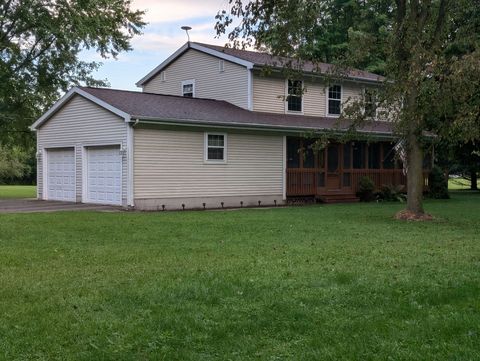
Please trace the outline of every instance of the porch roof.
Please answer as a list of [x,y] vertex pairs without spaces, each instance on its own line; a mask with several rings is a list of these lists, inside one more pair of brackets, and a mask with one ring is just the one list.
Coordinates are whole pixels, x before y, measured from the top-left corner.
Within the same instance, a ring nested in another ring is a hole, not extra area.
[[[141,92],[101,88],[80,87],[80,89],[96,98],[129,115],[132,122],[136,120],[144,120],[164,122],[175,124],[190,124],[239,128],[261,128],[291,131],[320,131],[324,130],[343,131],[348,129],[348,122],[340,123],[337,118],[321,117],[287,114],[279,114],[251,111],[236,106],[225,101],[199,98],[190,98],[181,96],[165,95]],[[394,126],[388,122],[375,121],[357,129],[358,132],[387,136],[392,136]]]

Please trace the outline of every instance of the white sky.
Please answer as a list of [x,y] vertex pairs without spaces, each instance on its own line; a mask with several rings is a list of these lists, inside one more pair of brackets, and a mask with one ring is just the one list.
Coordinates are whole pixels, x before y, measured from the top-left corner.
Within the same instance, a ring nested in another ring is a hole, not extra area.
[[220,9],[228,8],[228,0],[133,0],[132,8],[147,10],[144,20],[148,23],[143,30],[143,35],[137,36],[130,42],[133,48],[131,52],[119,54],[118,60],[108,59],[102,59],[95,53],[91,51],[85,51],[82,55],[83,60],[89,61],[94,60],[104,63],[95,76],[100,79],[107,79],[113,88],[137,90],[135,83],[164,60],[173,52],[184,44],[187,40],[185,32],[179,28],[183,25],[188,25],[193,28],[190,32],[190,40],[201,42],[224,45],[226,41],[225,37],[221,39],[215,38],[215,16]]

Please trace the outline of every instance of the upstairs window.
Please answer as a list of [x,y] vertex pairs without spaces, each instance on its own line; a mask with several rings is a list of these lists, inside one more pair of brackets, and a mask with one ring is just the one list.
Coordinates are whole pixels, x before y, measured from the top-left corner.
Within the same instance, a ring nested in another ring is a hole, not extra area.
[[300,80],[288,80],[287,102],[287,106],[288,111],[297,112],[302,112],[302,102],[303,82]]
[[165,82],[166,80],[166,75],[165,71],[162,71],[160,74],[160,78],[161,82]]
[[214,133],[205,133],[205,160],[209,162],[226,162],[226,134]]
[[221,73],[225,71],[225,64],[224,60],[219,60],[219,72]]
[[185,97],[195,97],[195,81],[193,80],[187,80],[182,82],[182,95]]
[[342,89],[340,85],[334,85],[328,88],[328,115],[340,115],[341,113],[341,105],[342,93]]
[[376,116],[377,104],[376,94],[374,90],[370,89],[365,89],[364,93],[365,111],[365,116],[369,118],[375,118]]

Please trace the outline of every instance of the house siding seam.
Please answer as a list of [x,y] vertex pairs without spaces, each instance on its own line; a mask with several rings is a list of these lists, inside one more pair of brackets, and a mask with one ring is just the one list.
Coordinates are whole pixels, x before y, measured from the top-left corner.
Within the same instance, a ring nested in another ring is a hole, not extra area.
[[[67,103],[44,124],[37,131],[37,149],[42,155],[38,158],[37,175],[38,198],[44,199],[43,171],[44,173],[43,161],[45,157],[45,149],[51,148],[70,147],[74,148],[75,153],[76,187],[76,202],[82,202],[83,168],[83,147],[88,146],[113,145],[117,144],[127,148],[127,125],[124,119],[106,110],[81,96],[76,95]],[[122,162],[122,204],[127,205],[127,173],[128,169],[127,158],[125,155]]]
[[228,133],[227,148],[228,158],[226,164],[206,164],[204,160],[204,132],[136,128],[134,134],[135,142],[134,157],[134,169],[135,201],[136,205],[141,204],[136,200],[145,199],[193,199],[213,197],[220,197],[279,196],[281,201],[283,178],[283,137],[279,136]]
[[248,68],[225,60],[224,63],[225,68],[221,73],[219,69],[219,58],[200,52],[196,50],[190,49],[183,54],[165,69],[165,80],[161,80],[160,73],[143,85],[142,90],[146,92],[161,94],[178,95],[182,96],[181,87],[182,81],[195,79],[195,97],[202,98],[208,98],[227,101],[240,107],[247,109],[249,105],[248,98]]

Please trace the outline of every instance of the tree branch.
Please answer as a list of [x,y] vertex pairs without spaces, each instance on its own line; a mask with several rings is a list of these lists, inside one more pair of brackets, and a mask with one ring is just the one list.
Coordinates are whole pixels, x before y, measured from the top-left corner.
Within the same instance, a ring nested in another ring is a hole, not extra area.
[[438,46],[439,42],[440,42],[441,34],[445,25],[446,21],[447,13],[447,8],[449,4],[449,0],[440,0],[440,2],[438,14],[435,28],[434,35],[431,46]]

